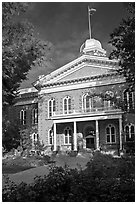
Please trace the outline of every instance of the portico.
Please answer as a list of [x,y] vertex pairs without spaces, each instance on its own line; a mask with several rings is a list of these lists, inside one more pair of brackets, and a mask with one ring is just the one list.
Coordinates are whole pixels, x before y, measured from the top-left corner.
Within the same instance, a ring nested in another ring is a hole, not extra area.
[[[55,119],[53,120],[54,138],[54,151],[58,150],[57,149],[57,125],[60,124],[70,124],[71,122],[73,129],[72,128],[73,136],[72,134],[73,144],[73,150],[76,151],[77,151],[78,141],[78,137],[79,131],[77,132],[78,127],[81,126],[81,125],[83,121],[83,126],[84,128],[84,124],[88,123],[90,126],[90,122],[92,127],[94,122],[95,126],[95,132],[94,136],[95,142],[95,149],[99,149],[101,144],[101,140],[100,138],[102,133],[99,132],[101,132],[100,130],[99,123],[101,123],[101,121],[110,121],[108,122],[110,125],[112,120],[112,124],[115,119],[116,120],[118,125],[117,129],[117,133],[119,136],[119,145],[121,150],[122,148],[122,114],[118,113],[120,114],[114,114],[102,116],[86,117],[81,117],[75,118],[77,117],[71,118],[59,119]],[[84,132],[82,132],[83,136],[83,139],[87,140],[84,137]],[[109,141],[112,142],[113,144],[113,141]],[[90,136],[87,137],[90,138]],[[105,135],[105,130],[104,133]],[[113,136],[113,133],[112,134]],[[86,149],[86,146],[85,147]]]

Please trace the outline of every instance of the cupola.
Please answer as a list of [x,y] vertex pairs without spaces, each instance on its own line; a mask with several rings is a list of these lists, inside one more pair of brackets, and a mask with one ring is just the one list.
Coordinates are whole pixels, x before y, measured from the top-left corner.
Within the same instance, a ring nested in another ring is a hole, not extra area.
[[87,39],[85,43],[84,42],[80,48],[80,53],[83,54],[87,54],[97,56],[106,56],[106,51],[103,49],[101,44],[100,41],[97,40],[93,38],[89,39]]

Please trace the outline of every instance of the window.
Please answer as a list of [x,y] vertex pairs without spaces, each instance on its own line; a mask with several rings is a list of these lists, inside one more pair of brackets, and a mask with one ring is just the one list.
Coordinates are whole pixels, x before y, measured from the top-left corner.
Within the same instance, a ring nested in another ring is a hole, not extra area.
[[49,116],[49,117],[53,116],[55,111],[56,111],[56,108],[55,99],[50,99],[48,102],[48,108],[49,112],[48,110]]
[[48,133],[49,139],[49,144],[52,145],[53,145],[53,131],[50,129]]
[[135,109],[134,108],[134,92],[129,92],[129,110]]
[[84,95],[83,98],[83,110],[87,112],[88,112],[98,109],[102,108],[103,104],[103,101],[101,97],[99,96],[90,96],[88,93]]
[[39,136],[38,138],[38,133],[33,133],[32,136],[32,143],[34,144],[38,142]]
[[126,89],[124,92],[124,97],[125,111],[132,110],[134,110],[134,92],[128,92]]
[[110,126],[109,124],[106,128],[106,135],[107,143],[115,143],[116,141],[116,131],[114,126],[110,124]]
[[93,100],[94,102],[93,97],[91,97],[87,94],[86,93],[83,97],[83,110],[88,112],[89,111],[93,108]]
[[34,108],[33,110],[32,108],[32,124],[37,124],[38,122],[38,108]]
[[66,114],[72,113],[71,112],[71,98],[68,96],[64,98],[63,101],[63,107],[64,105],[63,113]]
[[125,126],[125,140],[126,142],[130,142],[134,141],[135,135],[134,125],[133,124],[129,124]]
[[68,128],[65,128],[64,132],[65,138],[65,144],[71,144],[72,136],[72,131],[70,127],[66,127]]
[[26,110],[21,110],[20,113],[20,123],[21,125],[25,125],[26,123]]

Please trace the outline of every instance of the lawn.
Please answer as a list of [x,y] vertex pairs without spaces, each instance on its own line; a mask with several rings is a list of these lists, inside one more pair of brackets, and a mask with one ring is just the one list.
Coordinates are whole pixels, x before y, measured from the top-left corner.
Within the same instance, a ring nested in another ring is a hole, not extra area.
[[3,159],[2,164],[2,173],[5,174],[12,174],[27,170],[35,167],[42,166],[48,163],[48,162],[50,158],[48,157],[37,157],[39,156],[35,157],[33,156],[24,158],[20,156],[21,157],[11,158]]
[[25,166],[21,166],[17,165],[11,166],[7,166],[3,165],[2,168],[2,174],[13,174],[23,171],[33,168],[35,167],[33,167],[27,166],[29,167]]
[[[48,157],[45,159],[32,157],[24,159],[21,157],[19,157],[13,160],[14,159],[7,159],[3,161],[2,169],[2,173],[4,174],[8,174],[9,178],[16,183],[26,182],[27,183],[32,183],[34,179],[34,177],[39,176],[43,176],[49,172],[49,167],[52,163],[57,166],[63,166],[61,167],[68,166],[73,169],[77,168],[78,169],[83,169],[87,166],[86,165],[90,160],[92,156],[92,154],[88,153],[83,153],[79,154],[75,157],[70,157],[69,155],[59,154],[55,155],[57,156],[53,156],[49,162],[48,164]],[[3,186],[4,184],[4,179],[3,181]]]
[[[16,183],[7,183],[3,188],[3,202],[135,202],[135,161],[133,156],[131,157],[125,156],[120,158],[114,158],[110,155],[102,154],[100,152],[96,152],[93,154],[77,155],[77,157],[72,157],[65,155],[56,155],[54,158],[55,165],[51,165],[49,169],[49,165],[37,167],[33,169],[31,169],[14,174],[9,174],[11,180]],[[22,180],[26,183],[21,183]],[[34,179],[37,174],[38,177]]]

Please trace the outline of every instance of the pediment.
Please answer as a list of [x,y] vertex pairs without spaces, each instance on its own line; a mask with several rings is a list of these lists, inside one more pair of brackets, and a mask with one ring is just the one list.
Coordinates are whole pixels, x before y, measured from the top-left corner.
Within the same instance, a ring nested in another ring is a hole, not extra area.
[[100,75],[108,74],[109,73],[113,71],[106,68],[104,68],[88,65],[84,65],[86,66],[83,66],[79,68],[76,69],[76,70],[69,73],[68,72],[66,76],[59,77],[61,78],[56,79],[56,81],[64,81],[83,78],[90,77],[92,77]]
[[85,55],[83,55],[71,62],[56,70],[50,74],[46,76],[41,77],[34,85],[35,87],[38,86],[59,82],[66,81],[70,81],[76,79],[84,78],[88,77],[92,77],[106,74],[111,73],[115,71],[117,67],[117,62],[115,61],[110,60],[106,57],[93,57]]

